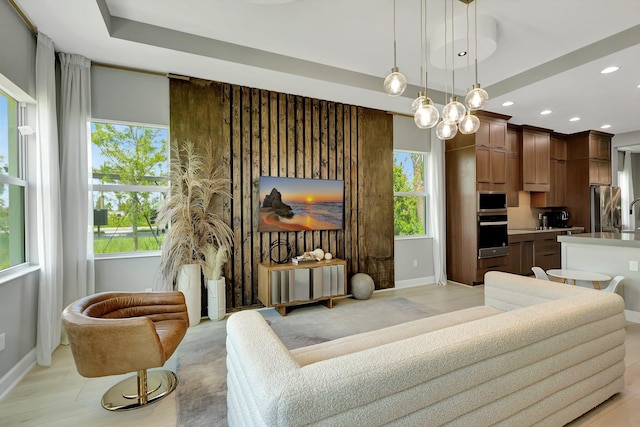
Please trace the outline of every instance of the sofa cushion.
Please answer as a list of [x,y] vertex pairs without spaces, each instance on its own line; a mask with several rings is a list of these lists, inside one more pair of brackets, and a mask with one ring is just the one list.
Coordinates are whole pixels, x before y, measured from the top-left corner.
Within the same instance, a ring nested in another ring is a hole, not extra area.
[[503,311],[487,306],[478,306],[470,308],[429,317],[381,329],[341,338],[291,350],[291,354],[300,366],[305,366],[319,361],[333,358],[360,351],[437,330],[502,313]]

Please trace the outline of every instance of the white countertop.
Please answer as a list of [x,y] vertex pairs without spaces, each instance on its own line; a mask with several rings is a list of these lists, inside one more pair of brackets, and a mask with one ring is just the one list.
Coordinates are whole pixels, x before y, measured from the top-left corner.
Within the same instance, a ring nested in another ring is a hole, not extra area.
[[528,234],[533,233],[549,233],[553,232],[554,233],[566,231],[577,232],[583,232],[585,228],[581,227],[569,227],[565,228],[550,228],[542,230],[538,229],[531,228],[527,229],[508,229],[508,235]]
[[619,233],[605,232],[599,233],[588,233],[569,235],[561,235],[557,237],[557,240],[562,243],[572,243],[596,245],[640,248],[640,233],[626,232]]

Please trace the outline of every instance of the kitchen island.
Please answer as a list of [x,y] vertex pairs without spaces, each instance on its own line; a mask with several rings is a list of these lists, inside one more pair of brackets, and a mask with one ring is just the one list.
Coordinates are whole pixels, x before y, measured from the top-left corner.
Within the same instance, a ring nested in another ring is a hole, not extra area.
[[[640,274],[638,267],[640,260],[640,234],[631,232],[613,233],[606,232],[602,233],[589,233],[569,235],[560,235],[556,238],[561,244],[561,260],[563,269],[581,270],[608,274],[613,277],[620,275],[626,277],[618,291],[624,297],[627,319],[636,322],[640,322]],[[592,287],[590,283],[579,283],[579,286]]]

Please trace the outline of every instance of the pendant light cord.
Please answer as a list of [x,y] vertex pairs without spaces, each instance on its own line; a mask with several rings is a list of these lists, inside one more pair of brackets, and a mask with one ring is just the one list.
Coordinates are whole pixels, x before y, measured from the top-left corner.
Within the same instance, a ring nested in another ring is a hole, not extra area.
[[475,53],[475,83],[478,84],[478,58],[477,37],[477,4],[478,0],[474,0],[474,37],[475,49],[474,47]]
[[454,0],[451,0],[451,52],[452,74],[452,96],[456,96],[455,91],[455,48],[454,46],[455,42],[454,9]]
[[425,90],[424,91],[426,95],[426,85],[425,81],[426,77],[422,74],[426,71],[422,68],[426,65],[425,56],[425,41],[424,18],[424,0],[421,0],[420,5],[420,16],[421,38],[421,57],[420,76],[420,80],[421,90]]
[[449,77],[447,72],[448,64],[448,56],[446,46],[448,30],[447,25],[447,0],[444,0],[444,12],[445,16],[444,23],[444,36],[445,34],[444,42],[445,46],[444,50],[445,54],[445,104],[447,103],[448,97],[448,85]]
[[393,0],[393,24],[394,54],[394,68],[397,68],[397,64],[396,57],[397,56],[396,47],[396,0]]

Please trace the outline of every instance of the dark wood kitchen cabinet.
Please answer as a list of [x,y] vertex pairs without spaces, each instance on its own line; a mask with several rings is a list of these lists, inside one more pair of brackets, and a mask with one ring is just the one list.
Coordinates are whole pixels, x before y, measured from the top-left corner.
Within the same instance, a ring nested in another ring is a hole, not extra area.
[[509,236],[508,271],[514,274],[524,275],[528,275],[532,273],[531,267],[534,267],[534,239],[532,235],[527,234],[525,235],[521,235]]
[[507,256],[483,259],[478,259],[477,191],[493,191],[506,192],[507,174],[507,123],[509,116],[478,110],[477,115],[481,123],[479,131],[472,135],[459,134],[454,138],[445,142],[445,170],[447,229],[447,275],[450,280],[470,285],[483,283],[485,272],[492,270],[507,270]]
[[581,226],[590,231],[591,224],[590,209],[590,185],[611,185],[611,140],[613,134],[593,130],[567,135],[567,142],[566,208],[570,213],[570,225]]
[[522,151],[521,155],[522,173],[522,185],[524,191],[539,191],[546,192],[550,190],[550,130],[526,125],[522,125]]
[[506,183],[507,203],[507,207],[519,207],[519,193],[522,189],[520,154],[522,143],[522,133],[519,126],[508,124],[507,129],[506,171],[507,177]]
[[556,240],[561,231],[542,231],[541,232],[516,234],[509,236],[509,244],[508,271],[515,274],[526,275],[533,275],[531,267],[538,266],[545,270],[561,267],[561,250],[560,243]]
[[564,207],[566,204],[566,174],[567,166],[566,162],[567,154],[567,144],[565,135],[557,134],[552,134],[550,140],[550,189],[546,192],[531,192],[530,206],[542,208],[553,207]]

